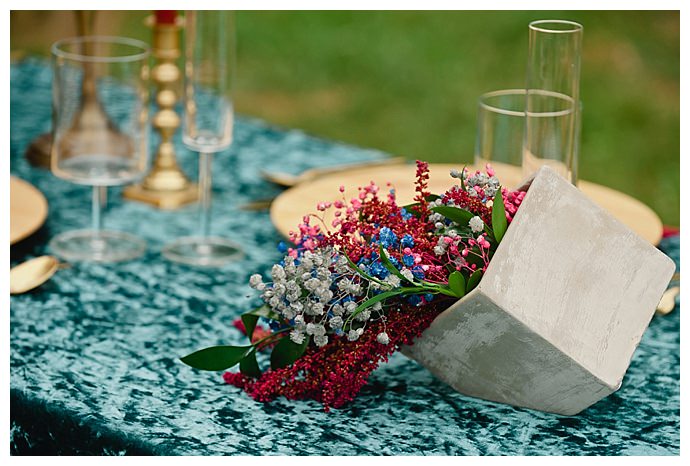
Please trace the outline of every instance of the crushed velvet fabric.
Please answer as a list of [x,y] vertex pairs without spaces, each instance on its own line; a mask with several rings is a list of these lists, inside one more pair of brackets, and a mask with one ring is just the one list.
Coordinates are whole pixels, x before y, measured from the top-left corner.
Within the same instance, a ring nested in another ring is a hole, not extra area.
[[[194,269],[165,261],[158,252],[166,241],[193,232],[198,221],[195,205],[175,211],[161,211],[139,203],[122,201],[119,189],[110,189],[105,227],[135,233],[148,240],[149,252],[137,261],[108,265],[74,263],[58,272],[50,282],[30,293],[12,297],[10,313],[11,452],[15,454],[328,455],[566,455],[679,454],[679,306],[668,316],[654,318],[637,351],[620,390],[575,417],[564,417],[478,400],[458,394],[419,365],[399,354],[375,372],[359,397],[347,407],[326,414],[318,403],[278,400],[269,404],[256,403],[236,388],[224,384],[220,373],[198,372],[182,364],[177,357],[206,345],[241,342],[241,336],[230,323],[257,301],[247,283],[250,273],[265,272],[281,256],[274,246],[281,238],[272,226],[267,211],[248,211],[237,208],[244,203],[280,192],[259,176],[260,169],[300,171],[312,166],[379,158],[386,154],[313,138],[299,131],[278,129],[248,118],[238,118],[233,147],[215,157],[213,232],[231,237],[243,245],[245,259],[217,270]],[[11,172],[37,186],[46,196],[51,207],[46,225],[34,236],[11,248],[12,263],[49,252],[46,241],[58,232],[89,226],[89,188],[57,179],[47,171],[31,167],[22,156],[31,139],[50,128],[51,71],[45,62],[28,60],[11,66]],[[179,157],[186,172],[196,177],[195,156],[178,144]],[[679,238],[665,239],[660,248],[679,261]]]

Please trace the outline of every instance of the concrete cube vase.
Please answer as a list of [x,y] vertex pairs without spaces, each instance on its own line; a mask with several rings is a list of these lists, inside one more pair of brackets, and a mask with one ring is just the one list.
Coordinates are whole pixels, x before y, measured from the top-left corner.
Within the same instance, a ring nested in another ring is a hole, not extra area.
[[637,346],[675,269],[673,261],[595,204],[547,166],[538,171],[519,210],[507,231],[478,287],[438,316],[413,346],[403,348],[403,353],[424,365],[436,376],[463,394],[523,407],[568,415],[576,414],[619,388]]

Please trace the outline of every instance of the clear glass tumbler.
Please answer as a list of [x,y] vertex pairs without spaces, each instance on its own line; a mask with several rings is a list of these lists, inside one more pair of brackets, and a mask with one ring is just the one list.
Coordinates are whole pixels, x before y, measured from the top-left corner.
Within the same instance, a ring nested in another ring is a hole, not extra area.
[[93,186],[92,205],[92,229],[64,232],[51,240],[50,246],[56,254],[67,260],[112,262],[135,258],[144,252],[146,245],[143,240],[127,233],[104,230],[101,210],[107,186],[126,184],[141,179],[148,167],[148,103],[149,53],[148,46],[144,42],[122,37],[83,36],[59,41],[52,46],[53,70],[53,142],[51,150],[51,171],[58,177],[74,183]]
[[580,107],[579,98],[581,53],[583,26],[577,23],[563,20],[541,20],[531,22],[529,26],[529,48],[527,74],[523,163],[523,175],[528,176],[543,165],[549,165],[575,185],[577,181],[577,163],[579,143]]
[[480,96],[478,106],[477,129],[474,166],[479,168],[483,167],[490,162],[499,172],[503,171],[499,168],[506,165],[519,169],[522,162],[522,146],[524,137],[526,89],[507,89],[489,92]]
[[233,122],[233,107],[231,95],[235,68],[235,43],[233,13],[228,11],[186,11],[185,16],[185,53],[183,143],[192,150],[199,152],[200,230],[198,235],[180,238],[163,248],[163,255],[173,261],[200,266],[221,266],[240,257],[242,253],[238,245],[229,239],[211,235],[211,206],[212,162],[213,154],[227,149],[232,144]]

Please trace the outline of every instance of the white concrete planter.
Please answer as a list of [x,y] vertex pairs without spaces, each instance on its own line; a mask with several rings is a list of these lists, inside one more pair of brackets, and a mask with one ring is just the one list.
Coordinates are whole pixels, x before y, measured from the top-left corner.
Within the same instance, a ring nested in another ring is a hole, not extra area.
[[574,415],[618,389],[636,348],[675,269],[673,261],[595,204],[551,169],[543,167],[536,175],[521,206],[491,262],[479,286],[436,318],[414,345],[403,348],[403,353],[424,365],[436,376],[463,394],[543,411]]

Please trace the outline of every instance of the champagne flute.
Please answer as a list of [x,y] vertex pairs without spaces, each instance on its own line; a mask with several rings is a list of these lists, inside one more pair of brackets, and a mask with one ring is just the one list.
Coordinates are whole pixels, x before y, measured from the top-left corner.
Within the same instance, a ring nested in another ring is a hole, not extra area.
[[51,171],[58,177],[74,183],[93,186],[92,203],[92,229],[71,231],[56,235],[49,244],[56,254],[67,260],[111,262],[132,259],[144,253],[146,245],[142,239],[126,233],[104,230],[101,210],[106,187],[125,184],[138,180],[145,174],[148,164],[148,108],[149,50],[146,44],[137,40],[121,37],[82,36],[58,41],[52,47],[53,69],[53,118],[51,158]]
[[211,235],[211,206],[212,162],[213,154],[227,149],[232,144],[233,120],[233,108],[231,94],[235,65],[233,15],[229,11],[186,11],[185,16],[185,54],[183,142],[189,149],[199,152],[200,231],[197,236],[179,238],[163,248],[163,255],[172,261],[201,266],[221,266],[240,257],[242,253],[237,244],[225,238]]

